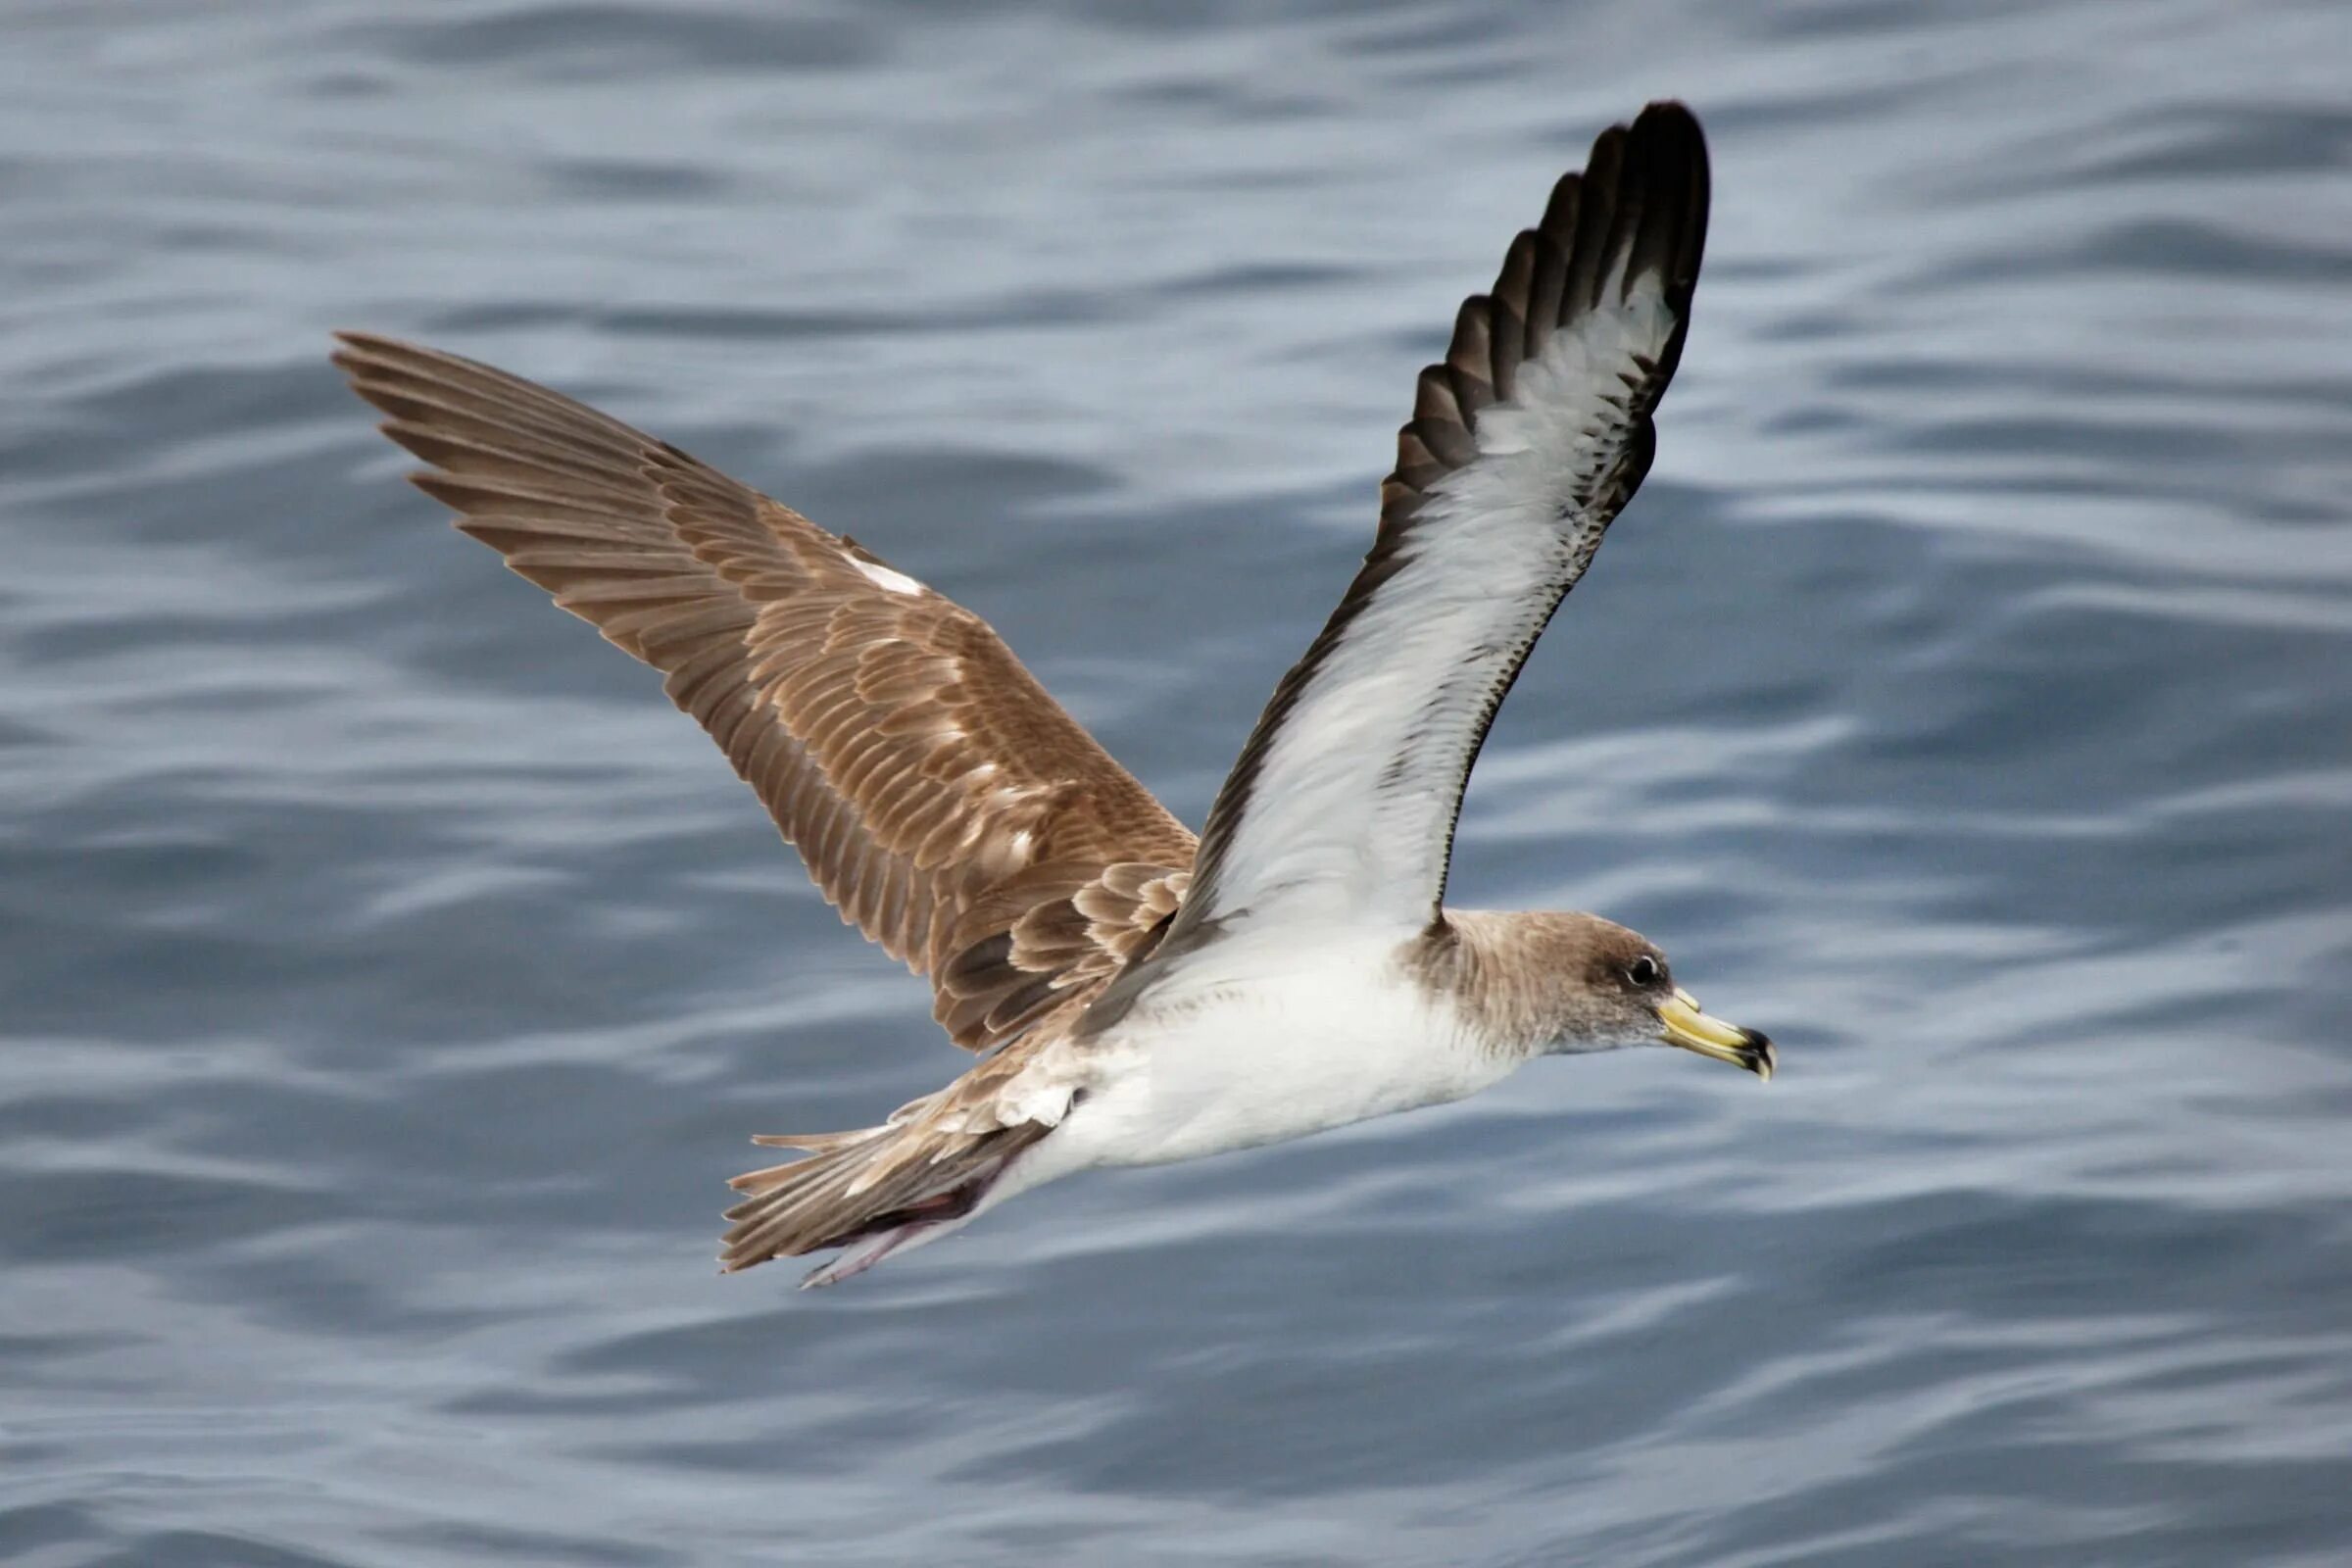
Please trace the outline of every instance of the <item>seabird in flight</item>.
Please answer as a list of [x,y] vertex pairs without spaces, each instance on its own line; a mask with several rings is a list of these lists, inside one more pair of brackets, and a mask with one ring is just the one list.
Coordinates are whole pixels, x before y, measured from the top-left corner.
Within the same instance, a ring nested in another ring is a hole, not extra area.
[[1485,734],[1528,653],[1651,465],[1654,412],[1682,354],[1706,225],[1710,173],[1700,126],[1682,105],[1662,102],[1598,136],[1586,167],[1560,179],[1540,224],[1514,239],[1493,290],[1464,302],[1445,360],[1423,370],[1369,554],[1326,625],[1277,687],[1196,838],[1050,697],[984,621],[864,549],[662,442],[538,385],[458,357],[367,334],[345,333],[335,359],[398,443],[430,465],[414,479],[513,568],[664,677],[668,697],[711,733],[846,920],[934,984],[936,1020],[978,1060],[947,1086],[862,1130],[756,1138],[801,1156],[737,1178],[723,1267],[842,1248],[807,1284],[831,1283],[948,1233],[1016,1193],[1092,1166],[1167,1162],[1260,1145],[1480,1092],[1535,1057],[1667,1043],[1769,1076],[1776,1057],[1766,1037],[1704,1014],[1642,936],[1588,913],[1452,910],[1443,902],[1461,794]]

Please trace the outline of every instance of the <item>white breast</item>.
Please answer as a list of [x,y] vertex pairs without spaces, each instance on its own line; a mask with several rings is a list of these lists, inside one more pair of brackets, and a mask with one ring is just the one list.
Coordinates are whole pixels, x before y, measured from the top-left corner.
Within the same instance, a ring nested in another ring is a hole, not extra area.
[[1398,939],[1386,932],[1272,949],[1244,940],[1152,991],[1114,1032],[1089,1047],[1102,1054],[1087,1095],[1053,1138],[1061,1166],[1164,1163],[1280,1141],[1388,1113],[1459,1099],[1496,1082],[1518,1063],[1474,1040],[1449,1000],[1430,995],[1396,960]]

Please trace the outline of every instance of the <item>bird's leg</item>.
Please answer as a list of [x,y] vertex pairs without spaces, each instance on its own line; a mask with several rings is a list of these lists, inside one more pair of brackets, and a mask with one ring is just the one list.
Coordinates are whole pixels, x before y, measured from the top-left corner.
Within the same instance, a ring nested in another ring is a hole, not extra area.
[[835,1284],[860,1274],[898,1250],[923,1245],[959,1229],[968,1215],[943,1221],[916,1221],[870,1235],[804,1277],[799,1288],[804,1290]]

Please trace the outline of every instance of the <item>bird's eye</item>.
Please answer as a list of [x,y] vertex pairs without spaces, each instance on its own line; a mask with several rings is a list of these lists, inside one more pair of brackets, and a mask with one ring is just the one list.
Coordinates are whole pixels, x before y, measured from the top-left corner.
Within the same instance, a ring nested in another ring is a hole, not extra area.
[[1658,961],[1645,954],[1634,959],[1626,971],[1628,978],[1636,987],[1646,988],[1656,984],[1661,972]]

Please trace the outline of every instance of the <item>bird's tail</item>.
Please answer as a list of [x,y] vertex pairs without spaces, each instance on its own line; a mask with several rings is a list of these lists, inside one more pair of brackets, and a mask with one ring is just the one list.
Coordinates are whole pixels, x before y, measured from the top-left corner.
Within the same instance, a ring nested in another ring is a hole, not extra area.
[[919,1117],[843,1133],[759,1136],[755,1144],[802,1150],[802,1158],[735,1177],[729,1185],[748,1196],[724,1215],[732,1224],[722,1240],[721,1272],[739,1272],[774,1258],[863,1243],[858,1251],[818,1270],[804,1283],[821,1284],[848,1277],[919,1238],[928,1240],[967,1217],[1016,1155],[1051,1129],[1033,1122],[979,1132],[947,1132]]

